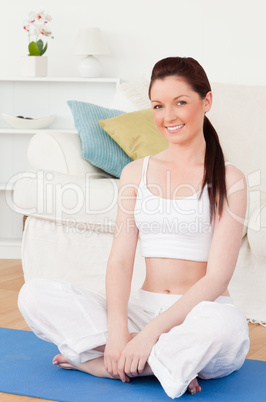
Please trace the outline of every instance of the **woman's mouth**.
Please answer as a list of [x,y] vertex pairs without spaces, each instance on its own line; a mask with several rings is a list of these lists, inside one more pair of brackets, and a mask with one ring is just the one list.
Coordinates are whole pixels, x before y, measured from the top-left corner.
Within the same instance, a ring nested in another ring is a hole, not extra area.
[[185,125],[186,124],[179,124],[181,125],[172,126],[168,126],[166,127],[167,131],[171,133],[175,133],[181,130]]

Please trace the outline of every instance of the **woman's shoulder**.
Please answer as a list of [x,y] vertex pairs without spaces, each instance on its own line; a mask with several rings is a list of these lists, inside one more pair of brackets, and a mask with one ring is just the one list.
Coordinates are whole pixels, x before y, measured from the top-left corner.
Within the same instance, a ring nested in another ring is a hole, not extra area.
[[231,187],[232,186],[238,184],[246,186],[246,180],[245,175],[241,169],[236,165],[232,163],[227,161],[226,163],[225,161],[225,172],[226,186],[229,190]]
[[142,170],[142,168],[144,161],[145,157],[144,157],[142,158],[141,158],[134,160],[130,162],[126,165],[125,166],[122,171],[121,176],[132,175],[136,174],[139,170]]
[[142,175],[143,165],[145,157],[144,157],[133,161],[127,164],[123,169],[121,173],[120,180],[121,182],[136,185],[138,186],[140,182]]
[[225,169],[227,173],[228,171],[230,175],[231,172],[231,174],[235,173],[236,174],[241,174],[245,175],[244,174],[241,168],[237,165],[231,162],[227,161],[225,161]]

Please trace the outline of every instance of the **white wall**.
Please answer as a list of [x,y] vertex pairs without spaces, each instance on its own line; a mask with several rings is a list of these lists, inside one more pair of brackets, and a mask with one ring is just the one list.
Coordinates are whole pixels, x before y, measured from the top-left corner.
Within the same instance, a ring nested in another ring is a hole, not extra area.
[[20,57],[27,54],[27,34],[22,28],[23,21],[29,10],[36,10],[43,5],[49,10],[53,18],[52,28],[55,39],[49,41],[48,51],[49,61],[49,76],[78,76],[76,65],[80,57],[72,55],[72,47],[79,27],[99,26],[104,32],[111,51],[110,55],[101,57],[104,67],[103,75],[118,77],[126,81],[144,75],[149,75],[153,64],[161,58],[175,55],[195,57],[204,67],[211,81],[256,84],[266,84],[266,33],[265,24],[266,8],[264,0],[225,0],[221,1],[209,0],[86,0],[48,0],[39,2],[35,0],[12,0],[8,2],[1,0],[0,49],[1,58],[0,69],[0,77],[9,75],[20,76]]

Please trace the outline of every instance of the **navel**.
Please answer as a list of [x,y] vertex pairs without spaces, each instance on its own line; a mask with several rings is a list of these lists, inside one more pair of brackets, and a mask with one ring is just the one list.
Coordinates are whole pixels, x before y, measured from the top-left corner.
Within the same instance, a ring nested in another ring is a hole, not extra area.
[[170,290],[168,290],[168,289],[163,292],[163,293],[170,294],[171,293]]

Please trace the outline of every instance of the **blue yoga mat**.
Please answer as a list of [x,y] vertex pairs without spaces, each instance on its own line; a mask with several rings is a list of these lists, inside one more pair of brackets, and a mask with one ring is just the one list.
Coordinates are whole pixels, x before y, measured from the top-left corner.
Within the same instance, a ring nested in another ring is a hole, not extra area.
[[[22,395],[65,402],[97,402],[101,401],[130,402],[160,402],[172,400],[165,393],[157,379],[153,376],[132,379],[130,383],[123,383],[117,380],[97,378],[81,372],[61,369],[52,365],[52,358],[59,352],[54,345],[38,339],[32,332],[0,328],[0,392]],[[266,362],[247,359],[242,368],[229,376],[221,379],[204,381],[199,379],[199,383],[202,387],[202,392],[192,396],[187,393],[182,396],[181,400],[202,400],[206,402],[221,402],[266,401],[264,386],[266,378]]]

